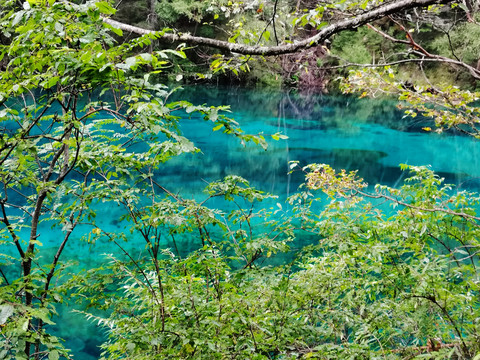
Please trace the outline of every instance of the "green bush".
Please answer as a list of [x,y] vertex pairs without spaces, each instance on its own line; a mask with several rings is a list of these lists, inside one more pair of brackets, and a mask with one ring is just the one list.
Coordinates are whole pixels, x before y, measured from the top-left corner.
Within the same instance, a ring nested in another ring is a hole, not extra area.
[[[119,280],[120,297],[115,294],[102,300],[113,311],[109,319],[92,318],[104,325],[111,338],[104,346],[104,359],[225,359],[426,359],[469,359],[480,350],[478,334],[479,288],[477,271],[480,230],[475,208],[479,202],[479,196],[462,191],[456,193],[430,170],[424,167],[403,167],[413,174],[399,190],[377,185],[374,192],[368,192],[364,183],[354,173],[336,172],[327,165],[311,165],[305,168],[307,191],[290,198],[291,208],[280,222],[266,218],[275,238],[316,236],[317,244],[307,248],[291,263],[280,266],[258,266],[248,249],[257,248],[263,257],[271,257],[272,250],[259,244],[265,224],[257,223],[253,228],[253,237],[237,231],[249,221],[237,213],[230,216],[232,223],[223,225],[226,241],[207,246],[182,259],[165,250],[161,260],[152,265],[127,264],[115,259],[107,283],[113,277]],[[315,204],[321,199],[316,190],[324,191],[331,200],[319,214]],[[389,202],[394,208],[382,210],[375,198]],[[80,288],[82,295],[90,288],[86,283]],[[98,286],[100,277],[96,276],[93,286]],[[236,248],[235,256],[228,248]]]

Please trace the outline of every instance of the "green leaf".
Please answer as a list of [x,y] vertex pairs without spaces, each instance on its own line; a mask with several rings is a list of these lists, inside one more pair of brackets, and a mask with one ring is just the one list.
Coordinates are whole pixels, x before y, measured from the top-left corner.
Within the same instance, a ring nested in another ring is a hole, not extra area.
[[137,61],[136,57],[130,57],[126,59],[125,64],[128,67],[126,68],[131,68],[135,66],[137,62]]
[[104,22],[104,24],[103,22],[104,27],[109,29],[118,36],[122,37],[123,35],[123,31],[119,28],[117,28],[109,24]]
[[57,22],[56,22],[54,26],[56,31],[60,33],[62,33],[64,31],[64,27],[61,23]]
[[21,331],[23,333],[27,332],[29,324],[29,319],[25,318],[23,318],[21,322],[18,324]]
[[264,41],[269,41],[271,35],[269,31],[268,30],[264,31],[263,36],[263,38],[266,40]]
[[52,77],[48,79],[46,83],[44,84],[44,88],[47,89],[51,88],[52,87],[58,83],[59,79],[59,77],[57,76],[52,76]]
[[51,360],[58,360],[59,358],[59,352],[57,350],[53,350],[49,352],[48,359]]
[[116,9],[110,6],[110,4],[104,1],[99,1],[101,2],[96,2],[95,5],[100,11],[101,12],[106,15],[111,15],[115,14],[116,10]]
[[5,324],[8,319],[9,318],[13,315],[14,311],[14,307],[13,306],[8,304],[3,304],[5,305],[0,305],[0,325],[1,325]]

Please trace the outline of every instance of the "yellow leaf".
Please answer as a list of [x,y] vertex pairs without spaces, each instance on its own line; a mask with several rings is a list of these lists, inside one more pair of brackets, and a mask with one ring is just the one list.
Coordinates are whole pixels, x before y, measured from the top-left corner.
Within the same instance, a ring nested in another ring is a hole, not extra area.
[[184,345],[184,347],[187,353],[191,353],[190,354],[194,352],[195,349],[188,343]]

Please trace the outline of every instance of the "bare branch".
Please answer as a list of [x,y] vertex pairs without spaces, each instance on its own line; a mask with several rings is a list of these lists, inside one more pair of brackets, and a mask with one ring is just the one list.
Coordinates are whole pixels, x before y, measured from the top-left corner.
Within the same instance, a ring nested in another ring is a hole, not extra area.
[[254,55],[269,56],[293,53],[314,47],[322,43],[333,35],[342,31],[355,29],[361,26],[389,15],[414,8],[419,8],[439,4],[445,4],[452,3],[452,0],[401,0],[384,4],[358,15],[335,22],[320,29],[318,33],[305,39],[275,46],[253,46],[235,43],[209,38],[193,36],[187,33],[173,33],[157,32],[126,24],[107,18],[103,18],[104,22],[119,29],[143,35],[150,34],[156,34],[162,39],[170,41],[180,41],[188,43],[192,45],[203,45],[240,54],[249,55]]
[[20,241],[12,226],[6,213],[5,204],[5,203],[2,198],[0,202],[0,207],[4,218],[0,219],[2,223],[4,223],[8,230],[17,249],[21,258],[25,260],[25,253],[21,246]]
[[440,62],[439,59],[415,58],[409,59],[403,59],[395,61],[384,63],[369,64],[359,63],[355,63],[349,62],[338,56],[328,55],[332,58],[338,59],[345,62],[345,63],[341,65],[327,66],[321,68],[325,70],[330,70],[341,69],[349,67],[377,68],[378,67],[393,66],[408,63],[436,62]]
[[[409,53],[421,58],[421,61],[433,61],[446,63],[459,66],[464,68],[470,72],[470,73],[475,79],[480,80],[480,70],[461,61],[442,56],[429,53],[416,42],[413,39],[409,33],[404,27],[397,23],[397,24],[401,26],[406,33],[409,40],[403,40],[395,38],[375,27],[369,24],[367,24],[368,27],[379,34],[383,37],[393,42],[397,43],[401,43],[410,46],[413,50]],[[407,61],[413,61],[412,59]]]
[[480,222],[480,217],[466,213],[465,212],[452,210],[446,207],[434,207],[428,208],[426,207],[413,205],[400,200],[396,198],[383,193],[379,193],[375,194],[367,193],[359,190],[358,193],[363,196],[374,199],[384,199],[405,207],[411,209],[424,212],[434,213],[438,212],[460,217],[471,221],[474,226],[480,226],[477,222]]

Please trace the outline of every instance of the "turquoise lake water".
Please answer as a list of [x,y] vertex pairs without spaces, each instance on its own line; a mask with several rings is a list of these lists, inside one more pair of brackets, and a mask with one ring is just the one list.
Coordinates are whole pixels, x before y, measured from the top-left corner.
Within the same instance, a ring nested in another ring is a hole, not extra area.
[[[244,148],[237,139],[212,130],[210,125],[198,117],[185,118],[181,122],[183,134],[189,138],[203,151],[199,154],[182,156],[166,164],[158,179],[164,186],[186,198],[198,196],[206,181],[217,180],[229,174],[241,175],[259,189],[279,196],[279,202],[294,193],[303,180],[299,173],[289,174],[289,161],[297,160],[303,165],[311,163],[327,163],[338,169],[356,170],[370,184],[380,183],[398,187],[404,177],[398,164],[429,165],[450,183],[472,190],[478,190],[480,186],[480,142],[468,137],[451,134],[437,134],[423,131],[422,127],[432,125],[428,120],[405,118],[394,102],[325,95],[304,95],[282,92],[270,92],[238,88],[192,87],[178,92],[177,97],[189,100],[194,104],[231,105],[231,115],[245,132],[271,134],[278,132],[288,136],[288,140],[270,141],[267,152],[251,143]],[[98,345],[102,338],[101,332],[80,315],[72,314],[68,308],[61,308],[55,331],[66,340],[66,346],[71,348],[76,359],[83,360],[97,359],[99,355]],[[102,258],[101,254],[117,251],[110,244],[97,244],[93,247],[80,241],[81,233],[71,239],[62,257],[77,259],[82,266],[86,267]],[[103,227],[114,231],[123,231],[123,225],[117,221],[123,210],[114,204],[105,203],[100,210],[104,216],[96,221]],[[44,249],[53,249],[58,240],[58,234],[46,228],[41,231]],[[133,238],[127,245],[128,249],[142,248],[145,244],[139,239]],[[197,244],[185,244],[194,248]]]

